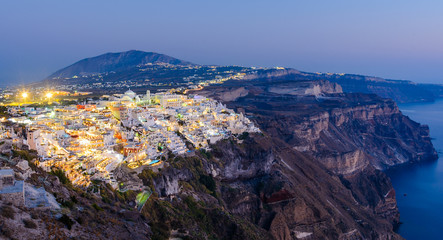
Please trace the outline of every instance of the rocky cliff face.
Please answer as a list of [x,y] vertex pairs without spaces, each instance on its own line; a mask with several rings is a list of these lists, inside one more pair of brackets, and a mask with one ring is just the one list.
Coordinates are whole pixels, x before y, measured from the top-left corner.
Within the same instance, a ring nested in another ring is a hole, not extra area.
[[[210,87],[198,93],[223,100],[226,91],[234,91],[241,86],[243,92],[248,93],[231,101],[224,101],[228,106],[248,115],[279,148],[273,151],[282,155],[273,157],[280,167],[276,172],[270,172],[267,179],[271,186],[281,184],[282,188],[260,196],[260,201],[271,205],[282,202],[297,196],[310,196],[306,193],[294,192],[295,185],[311,183],[323,189],[325,185],[331,184],[330,178],[337,180],[337,188],[344,187],[349,194],[345,198],[372,213],[370,218],[376,221],[387,220],[392,224],[398,223],[399,217],[394,191],[389,179],[381,170],[400,164],[437,159],[437,155],[430,140],[428,128],[417,123],[402,115],[395,103],[391,100],[379,98],[375,95],[342,93],[341,89],[330,84],[326,84],[321,94],[309,91],[310,86],[320,85],[326,82],[310,82],[283,80],[265,80],[261,79],[247,82],[229,82],[224,88]],[[339,216],[344,213],[336,207],[350,208],[348,203],[338,203],[321,194],[310,198],[305,198],[302,202],[290,201],[278,211],[274,209],[267,222],[271,225],[260,225],[278,239],[295,239],[302,236],[317,238],[326,237],[311,229],[323,228],[313,223],[324,217],[324,212],[310,208],[317,198],[321,199],[319,205],[332,207]],[[332,231],[328,237],[337,238],[363,237],[368,238],[387,238],[396,237],[391,230],[376,231],[367,223],[363,224],[363,229],[347,227],[345,232],[325,223],[323,231]],[[329,177],[310,176],[306,179],[295,178],[298,169],[302,169],[304,174],[325,172]],[[320,163],[321,169],[309,170],[308,163],[313,164]],[[306,229],[300,228],[300,222],[305,222]],[[361,222],[356,217],[350,221]],[[336,221],[337,215],[329,216]],[[299,160],[304,155],[305,162]],[[367,233],[366,230],[378,232]],[[317,182],[318,178],[325,181]]]
[[[233,239],[297,239],[351,239],[360,238],[383,239],[395,239],[400,237],[392,231],[391,223],[379,215],[390,212],[383,209],[385,199],[376,202],[380,207],[380,213],[365,204],[361,204],[341,179],[328,173],[328,171],[308,156],[294,150],[288,145],[280,140],[254,133],[238,144],[234,139],[221,141],[214,145],[210,155],[199,153],[195,156],[168,160],[171,164],[153,179],[159,199],[184,198],[191,196],[207,209],[221,208],[226,214],[233,214],[227,225],[235,224],[237,233],[227,236],[217,232],[217,236]],[[205,175],[211,175],[217,187],[212,194],[207,185],[201,189],[196,180]],[[174,231],[183,232],[187,229],[203,229],[197,218],[193,224],[182,222],[176,225]],[[380,191],[389,193],[389,185],[379,184]],[[236,216],[251,224],[247,227],[236,221]],[[175,192],[172,179],[178,179],[179,192]],[[179,205],[172,200],[172,204],[176,210]],[[258,236],[252,235],[251,231],[262,233]],[[191,235],[192,239],[200,236]],[[221,232],[229,230],[226,228]]]
[[283,82],[278,84],[274,80],[273,84],[268,87],[268,92],[273,93],[285,95],[308,96],[315,96],[317,97],[322,96],[325,94],[338,93],[342,93],[343,91],[340,85],[326,81],[322,80],[322,81],[297,82],[289,82],[287,83]]
[[223,97],[240,88],[231,86],[220,91],[209,89],[202,93],[226,102],[231,107],[250,115],[257,122],[261,128],[273,137],[281,138],[297,151],[304,152],[320,161],[331,170],[337,174],[350,174],[365,168],[369,164],[380,171],[399,164],[437,159],[437,154],[431,142],[428,127],[417,123],[401,113],[394,101],[373,95],[350,93],[343,93],[340,86],[326,81],[310,81],[306,82],[294,81],[274,81],[272,83],[260,81],[241,87],[243,94],[229,102]]
[[264,81],[287,80],[304,81],[309,80],[314,81],[325,80],[339,84],[343,88],[344,92],[353,93],[359,93],[376,94],[384,98],[390,98],[399,103],[414,102],[427,102],[432,101],[443,96],[443,86],[435,84],[419,84],[409,81],[384,79],[379,77],[375,77],[351,74],[323,73],[313,73],[298,71],[294,69],[271,69],[259,71],[255,74],[251,74],[246,77],[245,80]]
[[[297,150],[309,153],[330,169],[339,174],[348,174],[363,169],[368,163],[381,171],[391,166],[411,162],[436,159],[436,153],[431,143],[428,127],[419,124],[402,115],[395,103],[390,100],[381,99],[374,97],[377,101],[366,99],[361,95],[353,95],[349,94],[321,100],[314,105],[324,106],[323,110],[300,116],[294,114],[285,118],[286,124],[290,123],[286,132],[291,134],[288,138],[288,142]],[[306,102],[305,105],[312,105]]]

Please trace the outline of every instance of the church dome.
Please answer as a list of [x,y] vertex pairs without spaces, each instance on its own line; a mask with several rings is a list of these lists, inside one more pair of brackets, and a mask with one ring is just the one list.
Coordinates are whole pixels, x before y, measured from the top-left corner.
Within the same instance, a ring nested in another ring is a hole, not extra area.
[[135,97],[136,97],[136,93],[131,90],[129,90],[125,92],[124,95],[127,96],[132,99]]

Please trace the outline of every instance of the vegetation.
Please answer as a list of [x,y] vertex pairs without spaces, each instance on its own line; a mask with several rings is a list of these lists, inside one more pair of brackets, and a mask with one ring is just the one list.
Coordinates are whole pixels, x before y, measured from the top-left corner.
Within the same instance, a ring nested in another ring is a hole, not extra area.
[[200,207],[199,205],[192,196],[186,196],[188,197],[184,198],[184,202],[187,206],[189,210],[190,215],[195,219],[202,219],[205,217],[205,213],[204,212]]
[[6,106],[0,106],[0,117],[7,117],[9,116],[8,111]]
[[75,222],[69,217],[65,214],[63,214],[62,217],[59,218],[59,221],[63,223],[69,230],[73,227],[72,226]]
[[157,195],[155,193],[154,180],[157,176],[157,174],[151,169],[144,169],[138,176],[143,182],[144,185],[149,187],[153,192],[153,195]]
[[103,208],[102,208],[95,203],[93,203],[92,206],[96,211],[103,211]]
[[212,194],[214,194],[216,189],[216,183],[213,178],[212,176],[208,175],[200,175],[199,182],[205,186]]
[[0,214],[4,217],[12,219],[14,219],[15,213],[15,212],[11,206],[10,206],[5,205],[0,208]]
[[66,184],[71,184],[70,180],[67,178],[64,171],[60,169],[54,168],[53,168],[50,173],[51,174],[58,177],[60,182],[63,184],[68,185]]
[[210,151],[206,151],[205,149],[200,149],[200,153],[207,159],[211,159],[212,157],[212,155]]
[[74,202],[68,200],[58,199],[56,200],[62,205],[60,206],[65,207],[71,209],[74,207]]
[[35,222],[33,220],[29,219],[23,219],[24,226],[27,228],[29,228],[33,229],[37,228],[37,226]]
[[12,150],[13,156],[14,157],[18,157],[22,159],[24,159],[30,161],[38,157],[36,153],[32,151],[22,150]]
[[151,200],[143,210],[143,214],[150,220],[151,231],[153,232],[152,239],[169,239],[171,230],[174,229],[183,234],[190,229],[195,229],[198,231],[192,231],[187,235],[179,237],[183,239],[264,239],[253,225],[224,211],[224,210],[214,206],[207,206],[204,202],[198,201],[191,196],[181,195],[179,200],[174,200],[170,202],[163,201],[157,198]]
[[61,100],[59,101],[60,105],[65,106],[67,106],[77,104],[77,101],[73,100]]

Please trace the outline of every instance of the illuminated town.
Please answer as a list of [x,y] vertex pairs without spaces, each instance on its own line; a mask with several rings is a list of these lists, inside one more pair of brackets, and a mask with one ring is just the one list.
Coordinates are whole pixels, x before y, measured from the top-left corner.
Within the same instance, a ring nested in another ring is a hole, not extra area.
[[443,23],[443,1],[95,1],[1,1],[0,17],[0,240],[321,240],[325,239],[358,240],[443,239]]
[[[231,136],[237,136],[245,132],[255,132],[259,131],[249,119],[237,113],[218,102],[199,95],[184,95],[167,92],[160,92],[152,95],[148,89],[145,95],[138,95],[129,89],[123,94],[117,94],[101,96],[98,100],[88,102],[84,104],[62,105],[52,105],[36,107],[26,104],[22,106],[18,104],[8,107],[8,113],[13,117],[4,120],[19,124],[23,124],[26,128],[26,134],[20,140],[13,132],[3,127],[2,138],[13,138],[17,143],[21,141],[31,149],[37,151],[39,158],[35,163],[46,171],[50,172],[54,168],[63,170],[74,185],[88,187],[93,180],[100,180],[108,183],[115,189],[126,183],[118,182],[113,172],[118,168],[122,167],[136,171],[149,167],[160,167],[165,164],[165,154],[170,153],[177,155],[191,154],[196,149],[209,149],[211,144]],[[46,92],[42,98],[49,102],[57,94],[64,94],[60,92]],[[29,98],[30,93],[23,91],[16,96],[24,101]]]

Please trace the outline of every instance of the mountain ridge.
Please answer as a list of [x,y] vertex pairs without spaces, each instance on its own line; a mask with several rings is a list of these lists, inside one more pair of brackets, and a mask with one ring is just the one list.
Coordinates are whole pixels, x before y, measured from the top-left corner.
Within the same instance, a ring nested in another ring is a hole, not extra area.
[[175,65],[194,65],[194,64],[167,55],[154,52],[146,52],[138,50],[129,50],[131,51],[119,52],[110,52],[93,57],[85,58],[57,71],[46,78],[47,79],[61,78],[72,77],[78,75],[83,75],[97,74],[106,72],[127,70],[137,66],[152,63],[163,63]]
[[[30,85],[70,85],[79,84],[84,87],[90,85],[89,89],[94,91],[95,83],[106,82],[120,82],[125,81],[142,82],[147,79],[155,84],[168,82],[174,84],[187,85],[186,77],[196,77],[205,80],[210,80],[219,75],[223,75],[222,71],[214,72],[212,67],[222,68],[222,66],[213,66],[199,65],[159,53],[131,50],[123,52],[107,53],[97,56],[80,60],[75,63],[57,71],[41,81]],[[422,102],[431,102],[438,98],[443,97],[443,85],[433,84],[422,84],[407,80],[401,80],[387,79],[379,77],[354,74],[326,73],[314,73],[301,71],[291,68],[286,69],[242,67],[236,68],[232,66],[227,70],[234,74],[242,71],[247,73],[243,79],[245,80],[262,79],[268,81],[283,79],[296,81],[317,80],[325,80],[336,83],[342,86],[344,92],[355,93],[369,93],[376,94],[384,98],[390,98],[399,103]],[[143,92],[150,87],[146,87],[139,92]],[[114,85],[107,88],[115,89]],[[195,67],[190,71],[189,66]],[[130,87],[136,91],[136,87]]]

